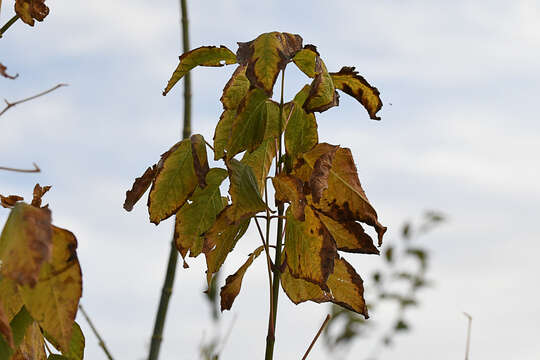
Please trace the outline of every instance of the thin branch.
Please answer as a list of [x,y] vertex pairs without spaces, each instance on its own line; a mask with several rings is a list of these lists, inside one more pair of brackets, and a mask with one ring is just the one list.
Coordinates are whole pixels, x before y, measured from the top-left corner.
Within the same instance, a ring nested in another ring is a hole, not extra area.
[[97,330],[90,319],[88,315],[84,309],[81,304],[79,304],[79,308],[81,312],[85,318],[94,334],[98,340],[99,342],[99,346],[102,348],[106,355],[109,360],[114,360],[105,343],[99,334]]
[[472,320],[472,316],[465,312],[462,313],[468,318],[468,323],[467,338],[466,347],[465,360],[468,360],[469,358],[470,341],[471,331]]
[[332,315],[328,314],[320,328],[310,345],[306,352],[302,358],[302,360],[305,360],[313,347],[315,343],[324,329],[331,317],[331,316]]
[[3,167],[0,166],[0,170],[16,172],[27,173],[37,173],[41,172],[41,169],[36,165],[38,164],[33,163],[34,169],[19,169],[15,168]]
[[[272,289],[273,289],[271,269],[272,269],[272,264],[267,244],[265,240],[259,222],[255,216],[255,222],[263,244],[266,256],[267,262],[267,268],[269,285],[270,301],[270,308],[269,327],[268,331],[273,333],[274,326],[273,319],[273,308],[272,303],[273,305]],[[268,223],[267,226],[268,229]]]
[[69,85],[65,84],[62,83],[55,86],[50,89],[27,98],[13,102],[13,103],[10,102],[5,99],[4,100],[6,104],[5,108],[0,112],[0,116],[1,116],[8,110],[12,107],[17,105],[37,98],[45,95],[59,88],[64,86],[68,86]]
[[213,147],[205,140],[206,145],[211,149],[213,150],[211,151],[215,151]]
[[2,38],[3,34],[19,19],[19,17],[18,15],[14,15],[5,25],[0,28],[0,38]]

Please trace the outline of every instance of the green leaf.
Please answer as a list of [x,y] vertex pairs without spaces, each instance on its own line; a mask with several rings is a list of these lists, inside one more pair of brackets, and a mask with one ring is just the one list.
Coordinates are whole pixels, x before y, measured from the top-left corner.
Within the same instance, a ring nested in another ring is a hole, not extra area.
[[[376,211],[369,202],[362,188],[358,177],[356,167],[350,149],[344,148],[339,148],[336,152],[331,164],[331,168],[329,172],[327,189],[323,193],[319,203],[314,205],[317,209],[333,219],[340,222],[347,221],[360,221],[374,227],[378,235],[378,245],[382,245],[382,239],[386,228],[379,223]],[[320,143],[311,151],[303,155],[303,161],[298,161],[293,172],[293,174],[305,182],[312,182],[311,176],[315,167],[317,160],[334,149],[335,146],[325,143]],[[313,202],[312,195],[310,194],[306,195],[308,202]]]
[[382,119],[375,114],[382,108],[382,102],[379,96],[380,94],[377,88],[372,86],[361,76],[355,71],[355,67],[343,67],[338,73],[330,73],[335,88],[340,90],[353,97],[362,104],[369,114],[371,119],[376,120]]
[[40,274],[40,280],[33,288],[26,286],[20,288],[21,294],[27,309],[34,319],[38,322],[40,327],[50,335],[59,345],[60,350],[64,352],[68,351],[74,322],[77,311],[79,300],[82,294],[82,275],[76,252],[77,241],[73,234],[66,230],[53,226],[53,250],[51,260],[43,265]]
[[363,281],[350,264],[345,259],[339,258],[335,260],[333,273],[330,275],[327,281],[328,290],[325,291],[315,284],[292,276],[288,268],[282,273],[281,282],[283,289],[289,298],[296,304],[306,301],[313,301],[318,303],[327,302],[331,302],[350,310],[363,315],[367,320],[368,316],[368,310],[363,297]]
[[289,114],[291,110],[293,110],[285,130],[284,138],[286,151],[293,159],[299,156],[303,153],[310,151],[318,142],[318,136],[316,119],[314,113],[306,113],[303,107],[306,100],[310,92],[311,87],[307,84],[295,97],[293,102],[285,104],[284,113]]
[[56,354],[50,354],[47,359],[48,360],[71,360],[70,358],[62,355]]
[[279,118],[279,106],[274,102],[268,99],[268,96],[260,89],[255,88],[250,90],[241,102],[237,110],[237,114],[233,121],[229,141],[227,148],[228,151],[227,156],[229,160],[235,155],[245,150],[251,152],[259,146],[265,138],[267,122],[273,118]]
[[215,129],[214,138],[214,159],[218,160],[225,157],[225,150],[227,149],[229,142],[231,138],[231,134],[233,122],[236,116],[236,108],[231,110],[224,110],[220,117]]
[[314,45],[305,45],[303,49],[296,53],[296,54],[292,59],[296,66],[310,78],[314,78],[316,75],[316,62],[319,55],[318,51]]
[[231,159],[227,165],[229,173],[230,185],[229,191],[232,201],[232,206],[228,213],[231,223],[235,223],[239,221],[252,216],[257,213],[266,209],[266,205],[261,197],[258,184],[252,169],[249,165],[241,162],[235,159]]
[[221,302],[221,311],[226,310],[230,310],[235,299],[238,295],[240,291],[244,275],[253,262],[255,258],[257,258],[264,249],[264,247],[260,246],[249,256],[247,261],[232,275],[228,276],[226,279],[226,284],[222,287],[220,292]]
[[179,64],[173,73],[166,87],[163,92],[165,96],[179,80],[192,69],[197,66],[204,66],[219,67],[225,64],[232,64],[236,63],[236,57],[234,53],[224,46],[217,47],[213,46],[203,46],[185,53],[180,56],[180,62]]
[[174,237],[175,243],[183,258],[185,258],[189,249],[191,257],[196,257],[202,252],[204,239],[203,235],[212,225],[215,222],[217,214],[223,210],[224,206],[219,187],[228,174],[225,169],[213,168],[208,173],[206,177],[207,186],[204,188],[198,187],[190,198],[191,202],[183,206],[176,215]]
[[148,205],[150,216],[150,221],[157,225],[161,221],[173,215],[183,206],[198,184],[199,180],[195,165],[195,158],[199,159],[202,165],[207,164],[206,149],[204,141],[200,135],[194,135],[190,139],[186,139],[176,144],[168,151],[162,155],[158,167],[157,174],[149,194]]
[[285,68],[288,63],[302,47],[302,38],[298,35],[276,32],[261,34],[256,39],[249,42],[239,43],[239,48],[237,52],[238,63],[247,66],[246,74],[252,85],[263,90],[271,97],[273,88],[280,70]]
[[9,325],[12,333],[12,339],[13,349],[9,343],[5,341],[4,337],[0,336],[0,359],[5,360],[3,359],[9,360],[24,340],[27,330],[34,322],[34,321],[24,306],[23,306],[19,312],[14,316]]
[[[84,358],[85,338],[80,327],[77,322],[73,322],[73,326],[71,338],[69,344],[69,348],[67,351],[63,351],[63,355],[65,356],[65,359],[72,360],[81,360]],[[51,336],[47,332],[43,332],[46,338],[56,349],[60,350],[60,347],[55,338]]]
[[390,246],[385,249],[384,256],[387,262],[391,264],[394,262],[394,250],[393,246]]
[[266,179],[268,175],[273,160],[276,154],[275,143],[274,139],[267,139],[256,149],[250,153],[246,152],[242,158],[241,162],[251,168],[258,187],[259,193],[261,197],[264,192]]
[[292,214],[292,209],[288,208],[286,214],[285,237],[285,242],[286,262],[292,276],[312,282],[318,285],[323,289],[328,291],[326,283],[329,276],[334,270],[334,259],[338,256],[335,243],[328,231],[314,212],[310,207],[305,207],[305,221],[299,221]]
[[207,277],[208,285],[210,285],[212,275],[220,269],[226,258],[233,249],[238,241],[248,229],[250,220],[249,218],[231,226],[231,216],[229,213],[234,205],[228,205],[218,216],[215,222],[205,235],[205,245],[203,251],[205,253],[207,265]]
[[11,211],[0,237],[0,260],[2,264],[0,268],[0,273],[4,276],[13,280],[21,285],[27,285],[34,286],[37,282],[40,269],[43,263],[49,259],[51,255],[51,211],[46,208],[39,208],[23,203],[17,203]]
[[5,340],[3,341],[9,345],[9,346],[13,348],[14,347],[13,336],[11,328],[9,323],[9,319],[4,308],[2,298],[0,298],[0,340]]
[[40,360],[45,360],[46,357],[44,343],[44,338],[38,323],[34,321],[27,329],[22,342],[18,347],[14,355],[13,356],[13,360],[31,359]]
[[329,74],[323,61],[317,56],[315,64],[315,76],[310,88],[310,92],[303,106],[306,112],[322,112],[339,105],[339,96],[335,89],[332,78]]

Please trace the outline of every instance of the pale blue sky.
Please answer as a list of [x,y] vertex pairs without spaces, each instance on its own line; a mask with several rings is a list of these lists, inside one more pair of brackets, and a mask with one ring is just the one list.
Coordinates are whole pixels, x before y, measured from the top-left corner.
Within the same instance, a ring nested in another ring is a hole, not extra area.
[[[425,209],[437,209],[447,214],[450,221],[422,241],[432,250],[431,277],[437,285],[422,294],[422,306],[408,315],[415,332],[398,338],[394,350],[384,352],[379,359],[456,359],[464,356],[466,322],[461,312],[466,310],[474,316],[471,358],[498,360],[534,360],[540,352],[537,274],[540,270],[536,254],[540,249],[538,228],[540,127],[535,107],[540,87],[540,9],[537,1],[336,1],[331,9],[327,1],[196,1],[189,2],[192,47],[223,44],[236,52],[236,41],[249,41],[262,32],[277,30],[301,34],[305,43],[316,44],[330,71],[337,71],[343,65],[354,66],[381,91],[384,104],[381,122],[370,121],[360,105],[342,95],[340,107],[319,115],[320,140],[351,147],[364,188],[388,230],[387,242],[396,241],[401,222],[418,218]],[[0,41],[0,61],[20,77],[16,81],[0,80],[0,96],[14,101],[64,82],[71,85],[33,102],[13,108],[0,118],[0,166],[25,167],[36,161],[44,172],[35,176],[0,172],[0,194],[30,194],[35,182],[54,185],[46,199],[52,207],[54,223],[74,231],[79,241],[79,253],[84,275],[84,303],[117,358],[140,359],[145,358],[163,275],[172,227],[170,220],[156,227],[148,222],[143,200],[130,214],[122,209],[124,194],[136,178],[179,138],[181,131],[181,85],[165,97],[160,94],[180,55],[179,13],[177,1],[48,1],[50,16],[32,29],[19,22]],[[179,269],[162,349],[162,359],[195,359],[202,334],[210,328],[208,308],[203,301],[204,266],[201,258],[187,270]],[[222,358],[262,358],[266,328],[267,292],[264,262],[258,261],[248,273],[240,296],[223,320],[226,328],[234,316],[238,317]],[[299,359],[326,315],[326,305],[308,304],[294,306],[281,296],[276,359]],[[221,110],[220,93],[234,67],[194,70],[194,130],[210,140]],[[259,241],[251,231],[226,266],[227,273],[232,273]],[[382,259],[348,256],[363,276]],[[87,359],[105,359],[82,319],[87,341]],[[361,342],[352,349],[350,359],[362,359],[371,347]],[[3,0],[2,24],[12,15],[11,0]],[[307,81],[293,75],[285,81],[297,90]],[[319,344],[309,357],[314,360],[328,359]],[[388,314],[379,312],[371,317],[383,323]],[[1,222],[8,215],[0,210]]]

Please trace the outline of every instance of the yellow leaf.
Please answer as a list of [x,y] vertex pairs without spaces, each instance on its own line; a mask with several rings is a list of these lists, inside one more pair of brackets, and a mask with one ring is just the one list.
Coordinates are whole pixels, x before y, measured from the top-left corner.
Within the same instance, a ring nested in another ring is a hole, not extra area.
[[14,344],[12,331],[9,323],[10,321],[8,317],[7,312],[4,307],[3,300],[1,296],[0,299],[0,336],[3,336],[8,345],[13,349],[15,345]]
[[285,129],[284,139],[286,151],[293,160],[303,153],[311,150],[318,142],[318,136],[316,119],[314,113],[307,113],[303,107],[306,100],[310,92],[311,87],[307,84],[295,97],[293,101],[285,105],[284,113],[289,114],[292,108],[292,113]]
[[82,279],[80,266],[76,254],[77,242],[75,236],[69,231],[53,226],[53,250],[51,260],[43,265],[39,277],[39,281],[34,288],[26,286],[20,288],[25,305],[32,317],[39,323],[40,327],[50,335],[59,345],[61,351],[68,351],[74,321],[77,311],[79,300],[82,294]]
[[257,258],[264,249],[264,247],[260,246],[249,256],[247,261],[232,275],[228,276],[226,279],[226,283],[221,289],[220,293],[221,301],[220,303],[221,307],[221,311],[226,310],[230,310],[235,299],[238,295],[240,291],[244,275],[253,262],[255,258]]
[[274,84],[279,73],[295,55],[298,51],[302,49],[302,38],[298,35],[276,32],[261,34],[256,39],[249,42],[239,43],[239,48],[237,52],[238,63],[247,66],[246,74],[252,85],[263,90],[271,97]]
[[261,197],[264,192],[266,179],[268,175],[273,160],[276,154],[275,143],[274,139],[267,139],[256,149],[252,153],[246,152],[241,161],[252,169],[253,173]]
[[297,178],[283,172],[272,178],[273,185],[275,189],[276,202],[287,202],[291,203],[291,211],[296,220],[303,221],[305,220],[305,214],[304,209],[306,205],[306,200],[303,187],[303,183]]
[[46,358],[45,350],[44,345],[44,339],[40,329],[37,322],[33,322],[27,329],[22,343],[19,346],[16,351],[11,360],[45,360]]
[[11,279],[21,285],[28,285],[33,286],[36,284],[41,265],[51,257],[51,213],[49,209],[42,209],[23,203],[18,203],[11,211],[0,237],[0,260],[2,264],[0,271],[2,275]]
[[367,234],[359,223],[354,221],[345,221],[339,222],[327,216],[320,212],[317,212],[319,218],[327,228],[336,243],[338,250],[354,253],[373,254],[381,254],[374,244],[372,238]]
[[20,310],[23,305],[23,301],[17,287],[16,283],[12,280],[6,277],[0,277],[0,298],[3,304],[3,308],[8,319],[10,322],[13,318]]

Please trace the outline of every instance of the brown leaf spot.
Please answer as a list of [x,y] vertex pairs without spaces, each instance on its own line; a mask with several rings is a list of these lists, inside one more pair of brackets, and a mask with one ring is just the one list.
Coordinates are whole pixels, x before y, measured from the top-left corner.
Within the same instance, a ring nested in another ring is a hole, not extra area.
[[[192,135],[191,138],[191,147],[192,151],[194,168],[198,181],[199,186],[202,188],[206,187],[206,176],[210,169],[209,168],[208,162],[206,158],[200,159],[198,155],[197,146],[201,145],[200,142],[202,138],[200,135]],[[205,146],[204,142],[201,146]]]
[[138,201],[150,186],[155,177],[157,173],[157,165],[153,165],[152,167],[148,167],[142,176],[138,178],[136,178],[131,190],[126,191],[126,198],[123,206],[125,210],[130,211],[134,208],[133,207]]
[[317,204],[319,203],[322,196],[323,191],[328,188],[328,177],[329,177],[333,159],[339,147],[340,146],[333,146],[329,152],[325,153],[317,159],[314,165],[313,171],[310,177],[309,182],[313,198],[313,201]]

